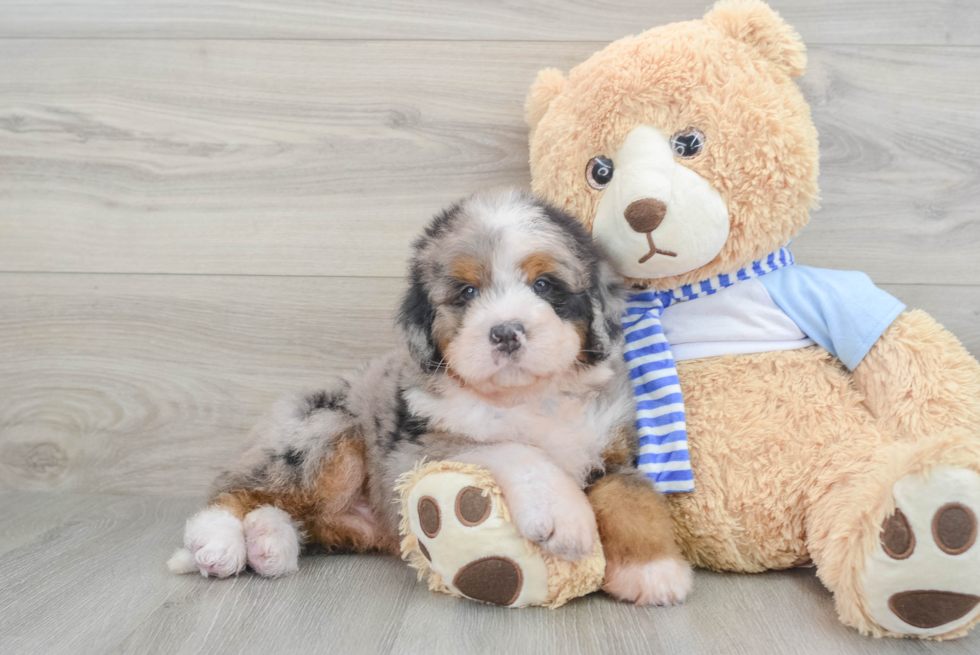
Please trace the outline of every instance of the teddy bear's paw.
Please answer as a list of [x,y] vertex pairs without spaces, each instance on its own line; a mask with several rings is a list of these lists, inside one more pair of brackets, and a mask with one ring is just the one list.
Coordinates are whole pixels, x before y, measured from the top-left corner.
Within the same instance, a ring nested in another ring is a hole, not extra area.
[[419,551],[450,592],[480,601],[514,607],[544,603],[548,598],[548,570],[540,551],[530,547],[513,523],[509,521],[499,493],[490,493],[486,477],[452,470],[425,475],[408,494],[407,507],[411,533],[417,538]]
[[206,509],[193,516],[187,521],[184,539],[185,549],[178,550],[167,564],[171,570],[178,573],[185,573],[197,570],[204,576],[222,578],[239,573],[246,565],[246,547],[242,522],[227,511],[218,509]]
[[947,466],[936,466],[927,476],[909,475],[899,480],[893,488],[896,511],[883,522],[877,546],[868,558],[862,578],[869,616],[881,627],[895,634],[928,637],[961,633],[980,618],[980,544],[976,544],[980,511],[980,476],[975,471]]
[[244,519],[244,530],[248,565],[258,574],[267,577],[273,577],[297,571],[302,535],[297,525],[284,510],[267,505],[252,511]]
[[606,577],[603,588],[606,592],[619,599],[641,606],[668,606],[682,603],[691,589],[693,578],[690,566],[684,560],[668,558],[642,564],[616,564],[612,562],[607,563]]

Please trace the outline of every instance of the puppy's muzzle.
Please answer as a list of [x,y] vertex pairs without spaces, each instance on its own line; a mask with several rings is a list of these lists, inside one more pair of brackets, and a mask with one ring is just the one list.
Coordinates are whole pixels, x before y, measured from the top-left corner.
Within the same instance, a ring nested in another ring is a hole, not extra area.
[[524,326],[520,323],[516,322],[510,322],[497,325],[490,329],[490,341],[496,349],[507,354],[511,354],[519,349],[525,334]]

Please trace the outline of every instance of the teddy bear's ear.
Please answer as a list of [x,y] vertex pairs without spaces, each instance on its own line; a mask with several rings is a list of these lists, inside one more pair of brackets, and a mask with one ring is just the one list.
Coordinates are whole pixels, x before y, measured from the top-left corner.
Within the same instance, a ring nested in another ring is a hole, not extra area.
[[565,87],[566,79],[559,69],[549,68],[540,71],[532,84],[525,102],[525,121],[531,129],[535,128],[546,112],[552,100],[560,94]]
[[804,73],[806,64],[805,47],[799,34],[765,3],[760,0],[719,0],[705,16],[705,22],[731,37],[751,46],[764,57],[779,66],[792,77],[799,77]]

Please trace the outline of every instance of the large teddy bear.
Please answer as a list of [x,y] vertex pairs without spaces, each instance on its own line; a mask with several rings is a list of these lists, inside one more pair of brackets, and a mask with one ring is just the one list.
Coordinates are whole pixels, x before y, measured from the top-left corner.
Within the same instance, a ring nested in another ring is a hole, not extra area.
[[635,290],[624,323],[637,400],[642,466],[669,497],[679,546],[694,565],[717,570],[751,572],[812,564],[834,596],[841,621],[871,635],[947,638],[963,635],[980,617],[980,545],[975,544],[980,492],[980,366],[953,336],[922,311],[909,311],[861,275],[796,266],[786,245],[808,221],[817,196],[818,144],[809,109],[793,79],[803,74],[806,60],[800,37],[763,2],[722,0],[702,19],[668,25],[614,42],[565,75],[556,70],[541,70],[526,105],[534,191],[583,220]]

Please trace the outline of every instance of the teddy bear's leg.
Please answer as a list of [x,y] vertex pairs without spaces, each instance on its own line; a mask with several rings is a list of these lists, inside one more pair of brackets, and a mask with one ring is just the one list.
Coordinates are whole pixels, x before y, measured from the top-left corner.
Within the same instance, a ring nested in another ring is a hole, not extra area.
[[812,503],[806,521],[808,547],[822,581],[833,591],[840,620],[868,635],[943,638],[961,636],[980,619],[980,545],[976,544],[980,503],[980,435],[976,431],[953,430],[928,440],[894,443],[876,452],[866,462],[840,462],[839,481]]
[[399,479],[398,492],[402,500],[401,547],[403,557],[428,580],[430,589],[504,606],[519,607],[530,605],[560,606],[572,598],[590,593],[599,588],[603,577],[604,561],[598,541],[586,558],[573,561],[562,559],[545,550],[538,544],[524,538],[514,522],[502,489],[489,471],[476,465],[441,460],[419,466]]
[[603,589],[614,597],[641,605],[671,605],[684,601],[692,585],[692,573],[674,540],[670,511],[665,501],[653,488],[649,480],[637,469],[625,469],[619,472],[607,475],[590,487],[587,492],[596,516],[601,542],[606,559],[606,571]]
[[865,403],[886,429],[896,432],[904,439],[926,438],[951,428],[980,426],[980,365],[953,335],[927,314],[919,310],[901,314],[878,340],[855,370],[853,378],[864,397]]

